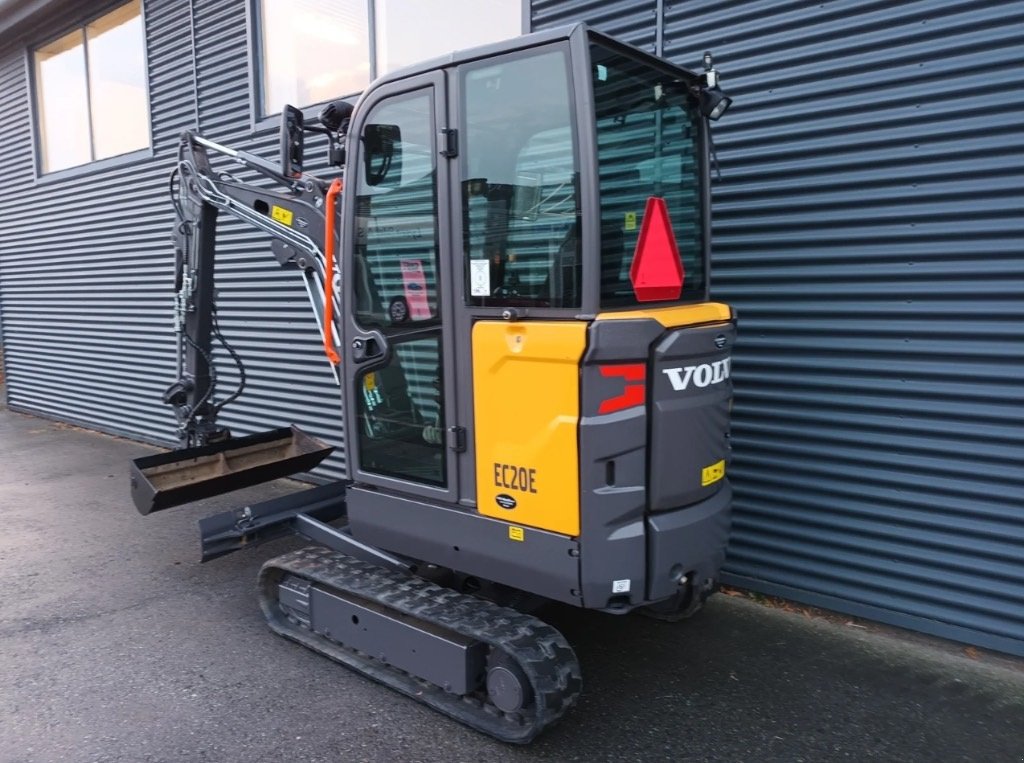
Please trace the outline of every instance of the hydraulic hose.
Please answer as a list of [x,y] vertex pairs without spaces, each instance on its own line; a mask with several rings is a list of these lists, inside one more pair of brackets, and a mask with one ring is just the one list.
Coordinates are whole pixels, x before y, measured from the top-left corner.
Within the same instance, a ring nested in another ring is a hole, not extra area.
[[326,195],[325,224],[325,249],[326,271],[324,281],[324,322],[323,333],[324,351],[331,363],[337,366],[341,360],[334,347],[333,333],[334,325],[334,297],[335,237],[336,200],[343,187],[341,179],[335,178],[331,184]]

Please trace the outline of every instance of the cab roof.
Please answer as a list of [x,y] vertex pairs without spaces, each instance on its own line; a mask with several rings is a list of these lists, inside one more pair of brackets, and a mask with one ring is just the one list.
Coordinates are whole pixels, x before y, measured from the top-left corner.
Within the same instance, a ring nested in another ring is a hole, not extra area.
[[584,43],[588,38],[643,59],[660,68],[670,69],[682,78],[695,79],[696,75],[689,70],[679,67],[640,49],[593,29],[585,23],[578,23],[539,31],[502,41],[456,51],[395,70],[378,78],[366,89],[365,93],[382,85],[429,72],[447,68],[476,60],[494,57],[508,53],[559,41],[579,39]]

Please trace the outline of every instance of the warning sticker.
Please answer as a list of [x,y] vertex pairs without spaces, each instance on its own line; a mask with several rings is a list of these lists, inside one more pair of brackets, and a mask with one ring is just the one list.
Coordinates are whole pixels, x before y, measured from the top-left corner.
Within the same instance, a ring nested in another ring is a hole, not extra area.
[[624,231],[635,231],[637,228],[637,212],[626,212],[624,219]]
[[276,205],[271,207],[271,217],[275,220],[285,225],[291,226],[293,222],[293,212],[285,208]]
[[515,526],[510,526],[508,530],[510,540],[516,541],[523,542],[525,538],[524,528]]
[[708,486],[724,478],[725,474],[725,460],[720,461],[703,468],[701,475],[701,482],[702,486]]
[[482,259],[470,261],[470,292],[471,296],[490,296],[491,292],[490,281],[490,260]]

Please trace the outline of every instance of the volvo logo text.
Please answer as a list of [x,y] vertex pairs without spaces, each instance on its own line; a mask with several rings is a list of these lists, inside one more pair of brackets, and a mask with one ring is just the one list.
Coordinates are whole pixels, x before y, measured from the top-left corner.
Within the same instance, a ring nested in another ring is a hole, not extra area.
[[703,388],[720,383],[729,378],[731,357],[711,363],[677,368],[665,369],[661,372],[667,375],[674,390],[679,391],[687,390],[691,383],[698,388]]

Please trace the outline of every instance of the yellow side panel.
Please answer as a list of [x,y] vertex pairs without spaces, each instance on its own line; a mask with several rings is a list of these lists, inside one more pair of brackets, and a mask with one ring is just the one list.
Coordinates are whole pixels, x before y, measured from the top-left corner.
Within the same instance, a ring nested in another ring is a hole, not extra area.
[[732,310],[727,304],[709,302],[704,303],[657,308],[642,309],[619,312],[609,312],[601,313],[597,316],[597,320],[618,320],[644,318],[656,320],[667,328],[727,321],[732,318]]
[[574,536],[579,535],[579,494],[577,429],[579,416],[579,363],[586,345],[586,322],[528,322],[482,321],[474,325],[472,335],[477,506],[480,513],[514,523]]

